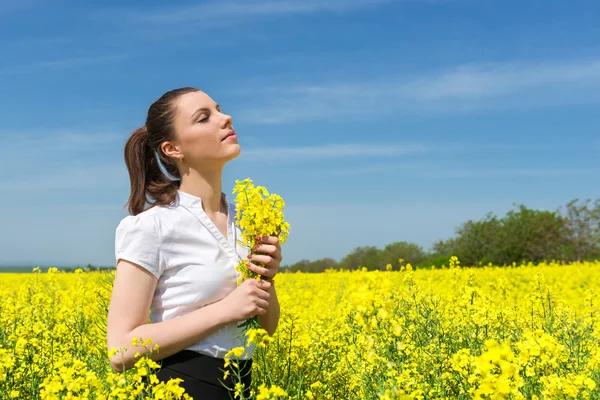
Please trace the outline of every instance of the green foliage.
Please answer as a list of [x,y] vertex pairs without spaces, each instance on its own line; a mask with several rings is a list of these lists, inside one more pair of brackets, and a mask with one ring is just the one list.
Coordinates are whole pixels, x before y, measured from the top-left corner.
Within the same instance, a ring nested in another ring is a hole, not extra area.
[[537,263],[547,260],[559,259],[563,258],[562,250],[567,238],[566,222],[564,218],[555,212],[533,210],[521,205],[517,211],[511,210],[502,220],[502,227],[494,241],[495,253],[490,261],[501,265],[516,262],[529,261]]
[[305,259],[298,262],[290,266],[286,270],[293,272],[300,271],[307,272],[323,272],[327,269],[338,269],[338,263],[334,259],[328,258],[324,258],[314,261],[310,261]]
[[564,249],[569,260],[578,260],[595,259],[600,258],[600,199],[597,199],[592,205],[590,199],[585,200],[582,204],[578,204],[579,198],[567,203],[565,213],[567,233],[569,240]]
[[501,218],[489,214],[480,221],[468,221],[458,228],[454,238],[436,243],[433,248],[433,254],[440,256],[457,255],[463,265],[479,266],[491,263],[498,265],[507,265],[516,262],[531,262],[536,263],[553,260],[568,262],[572,261],[597,259],[600,255],[600,199],[591,205],[591,199],[579,204],[577,199],[568,203],[565,211],[533,210],[521,204]]
[[[426,259],[427,255],[423,248],[413,243],[403,241],[401,242],[397,242],[387,245],[381,252],[380,265],[392,264],[393,268],[397,269],[398,264],[404,264],[409,263],[414,266],[421,263]],[[405,262],[402,262],[397,261],[401,259]]]
[[452,249],[454,254],[444,254],[449,256],[454,255],[458,256],[462,263],[468,265],[474,265],[480,262],[486,263],[492,261],[502,227],[502,221],[495,216],[487,214],[481,221],[468,221],[461,226],[457,231],[457,236],[454,249]]
[[364,266],[370,267],[372,269],[378,269],[381,263],[381,252],[376,246],[363,246],[356,248],[342,259],[339,265],[340,268],[348,270],[356,270]]
[[444,255],[429,254],[423,261],[416,265],[417,268],[436,269],[447,268],[450,264],[450,256]]
[[284,269],[291,272],[299,271],[308,272],[322,272],[328,269],[335,269],[356,270],[366,267],[370,270],[385,270],[387,265],[391,263],[393,270],[397,270],[403,265],[410,263],[414,266],[426,259],[428,255],[421,247],[413,243],[405,242],[395,242],[386,246],[382,249],[372,246],[367,246],[357,247],[339,262],[330,258],[325,258],[314,261],[304,259]]
[[450,256],[457,256],[464,266],[481,266],[491,263],[495,265],[509,265],[513,263],[530,262],[536,263],[554,260],[564,262],[600,259],[600,198],[594,202],[588,199],[582,202],[576,199],[567,204],[564,210],[550,211],[532,209],[520,204],[501,217],[488,213],[479,221],[469,220],[459,226],[454,237],[436,242],[430,252],[426,252],[419,245],[405,241],[388,244],[382,249],[372,246],[363,246],[355,248],[338,262],[330,258],[326,258],[314,261],[303,260],[289,267],[289,271],[321,272],[328,268],[337,269],[356,270],[365,267],[370,270],[385,270],[389,263],[394,271],[408,263],[417,268],[441,268],[449,265]]

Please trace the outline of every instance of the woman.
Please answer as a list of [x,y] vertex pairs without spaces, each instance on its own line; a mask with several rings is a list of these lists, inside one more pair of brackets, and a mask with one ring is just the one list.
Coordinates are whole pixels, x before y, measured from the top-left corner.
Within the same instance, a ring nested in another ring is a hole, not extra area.
[[[222,171],[225,164],[239,155],[240,149],[230,116],[223,113],[220,107],[206,94],[194,88],[182,88],[167,92],[150,106],[145,125],[132,133],[125,146],[125,162],[130,175],[131,191],[127,204],[131,215],[122,219],[117,227],[115,240],[116,272],[108,314],[107,349],[127,347],[126,353],[117,353],[109,359],[114,370],[121,371],[133,367],[137,353],[145,350],[131,345],[133,337],[151,340],[160,347],[153,360],[162,360],[162,367],[157,375],[159,379],[183,378],[182,386],[191,397],[206,399],[230,399],[226,386],[232,387],[231,375],[223,384],[224,356],[230,348],[244,345],[242,328],[237,328],[242,321],[257,315],[261,325],[271,336],[276,329],[279,318],[279,306],[273,279],[281,263],[281,252],[277,237],[264,237],[255,249],[264,255],[252,255],[252,262],[264,263],[266,269],[249,262],[249,268],[265,277],[260,282],[250,279],[237,286],[238,273],[235,268],[239,261],[248,257],[249,249],[240,247],[232,210],[222,190]],[[241,359],[242,372],[251,371],[253,347],[248,347]],[[244,384],[249,388],[251,375],[247,373]],[[148,198],[152,199],[149,209],[143,210]],[[169,178],[164,170],[177,180]]]

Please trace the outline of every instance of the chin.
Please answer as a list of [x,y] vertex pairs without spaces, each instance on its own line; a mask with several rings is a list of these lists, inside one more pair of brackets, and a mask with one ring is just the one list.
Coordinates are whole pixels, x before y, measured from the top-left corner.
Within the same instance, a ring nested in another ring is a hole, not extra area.
[[241,151],[241,146],[238,144],[234,145],[236,146],[231,146],[231,150],[229,151],[228,152],[227,159],[230,160],[237,158],[240,155]]

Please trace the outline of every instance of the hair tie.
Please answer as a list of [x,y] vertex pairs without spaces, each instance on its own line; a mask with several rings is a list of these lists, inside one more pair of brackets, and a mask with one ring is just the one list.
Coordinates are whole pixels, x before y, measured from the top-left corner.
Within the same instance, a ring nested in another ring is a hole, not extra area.
[[158,153],[159,152],[153,151],[160,170],[169,180],[174,181],[178,181],[181,179],[176,177],[175,177],[168,172],[161,160]]

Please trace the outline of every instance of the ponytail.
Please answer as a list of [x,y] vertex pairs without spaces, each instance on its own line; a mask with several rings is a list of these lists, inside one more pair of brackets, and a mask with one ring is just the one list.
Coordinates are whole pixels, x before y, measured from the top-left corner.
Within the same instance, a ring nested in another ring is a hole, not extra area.
[[[145,125],[134,131],[126,142],[124,152],[125,163],[129,172],[131,193],[127,202],[128,209],[130,214],[136,215],[144,211],[144,208],[147,202],[150,204],[150,208],[156,205],[167,205],[176,199],[176,193],[179,186],[178,182],[170,180],[161,170],[156,155],[160,154],[161,161],[168,166],[167,171],[178,179],[179,173],[176,167],[165,157],[160,149],[156,153],[150,144],[147,126]],[[147,201],[148,196],[153,201]]]
[[[127,203],[130,214],[136,215],[144,211],[144,206],[148,202],[152,207],[156,205],[170,205],[176,198],[180,180],[180,172],[174,162],[161,151],[160,146],[164,141],[171,141],[175,139],[174,121],[176,110],[175,101],[179,96],[199,90],[191,87],[185,87],[166,92],[149,107],[145,125],[137,129],[132,133],[125,146],[124,156],[126,165],[130,175],[131,192]],[[166,175],[172,176],[174,180]]]

